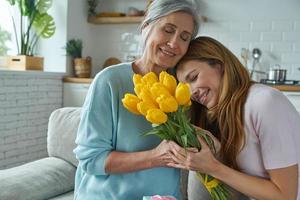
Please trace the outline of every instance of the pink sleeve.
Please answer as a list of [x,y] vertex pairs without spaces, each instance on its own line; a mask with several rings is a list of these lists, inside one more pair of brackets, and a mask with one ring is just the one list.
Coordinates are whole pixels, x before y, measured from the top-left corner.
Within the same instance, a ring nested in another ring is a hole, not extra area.
[[286,97],[280,92],[274,89],[266,88],[264,92],[259,92],[253,99],[252,118],[255,122],[255,127],[260,144],[263,162],[266,169],[271,169],[287,167],[298,163],[297,150],[298,147],[296,143],[299,141],[300,127],[300,118],[298,113],[296,110]]

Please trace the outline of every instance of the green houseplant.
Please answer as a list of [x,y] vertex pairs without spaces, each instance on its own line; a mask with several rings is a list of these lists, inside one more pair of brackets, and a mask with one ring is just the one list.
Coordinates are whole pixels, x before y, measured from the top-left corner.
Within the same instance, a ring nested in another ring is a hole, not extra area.
[[80,78],[89,78],[91,74],[91,57],[87,56],[89,57],[83,58],[82,55],[82,48],[83,50],[82,40],[80,39],[69,39],[65,47],[66,51],[66,54],[71,57],[73,61],[73,65],[75,73],[76,76]]
[[73,59],[78,58],[82,58],[82,48],[83,50],[82,40],[78,39],[70,39],[67,43],[65,47],[67,55],[72,57]]
[[[17,30],[16,21],[16,16],[12,16],[12,18],[16,42],[18,51],[18,55],[24,55],[21,58],[25,59],[29,57],[23,57],[25,56],[33,56],[37,43],[40,38],[49,38],[54,35],[56,27],[53,17],[47,13],[47,12],[52,5],[52,0],[7,0],[11,6],[17,6],[20,14],[19,28]],[[34,65],[34,60],[33,62],[28,63],[28,64]]]

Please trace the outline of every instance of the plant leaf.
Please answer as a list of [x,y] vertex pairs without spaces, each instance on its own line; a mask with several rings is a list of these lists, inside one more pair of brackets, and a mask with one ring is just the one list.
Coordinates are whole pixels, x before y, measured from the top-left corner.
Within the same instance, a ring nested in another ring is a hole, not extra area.
[[81,58],[82,54],[82,48],[83,48],[82,44],[82,40],[80,39],[69,39],[67,43],[65,48],[66,50],[67,55],[72,57],[75,58]]
[[39,12],[40,13],[42,14],[47,12],[50,8],[52,5],[52,0],[37,0],[36,4],[36,8]]
[[189,147],[187,145],[188,142],[187,141],[187,135],[185,134],[186,135],[182,135],[181,138],[183,145],[184,149],[185,148]]
[[36,13],[35,0],[19,0],[19,6],[22,16],[31,16],[35,11]]
[[53,17],[49,15],[46,13],[40,14],[38,12],[34,20],[33,25],[33,26],[36,31],[37,35],[42,37],[45,38],[50,38],[55,32],[56,26],[55,28],[55,23]]

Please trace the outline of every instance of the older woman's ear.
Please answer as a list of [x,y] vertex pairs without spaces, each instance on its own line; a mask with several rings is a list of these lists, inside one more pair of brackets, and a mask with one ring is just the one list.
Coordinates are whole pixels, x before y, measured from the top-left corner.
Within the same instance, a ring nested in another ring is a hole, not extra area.
[[143,24],[141,28],[141,30],[142,30],[148,26],[150,24],[146,22],[146,23]]

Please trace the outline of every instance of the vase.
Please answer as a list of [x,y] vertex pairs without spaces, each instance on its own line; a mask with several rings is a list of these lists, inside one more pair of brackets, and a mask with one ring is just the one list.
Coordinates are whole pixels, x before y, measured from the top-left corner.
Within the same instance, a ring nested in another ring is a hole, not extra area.
[[75,73],[76,77],[83,78],[90,78],[91,74],[91,57],[88,57],[84,58],[75,58],[74,61],[74,65]]

